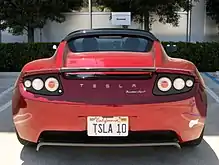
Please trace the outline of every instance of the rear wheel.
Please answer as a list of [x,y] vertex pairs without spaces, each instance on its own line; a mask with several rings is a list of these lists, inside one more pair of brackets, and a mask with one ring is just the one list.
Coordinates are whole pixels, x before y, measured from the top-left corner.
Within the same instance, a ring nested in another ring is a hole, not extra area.
[[33,146],[37,144],[23,139],[19,136],[19,135],[17,131],[18,130],[14,130],[16,131],[16,135],[18,140],[22,145],[27,146]]
[[201,134],[199,138],[191,141],[185,142],[180,145],[183,147],[196,147],[197,146],[202,142],[204,134],[204,129],[203,129]]

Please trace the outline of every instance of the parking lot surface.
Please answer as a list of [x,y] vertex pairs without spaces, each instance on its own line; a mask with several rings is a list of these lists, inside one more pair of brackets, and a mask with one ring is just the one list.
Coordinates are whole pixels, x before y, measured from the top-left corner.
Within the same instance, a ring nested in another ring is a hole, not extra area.
[[34,148],[23,147],[17,140],[12,123],[11,108],[11,98],[13,86],[17,76],[16,74],[0,74],[0,165],[162,165],[219,165],[219,119],[219,98],[217,94],[219,94],[219,85],[217,84],[208,77],[203,75],[205,81],[208,87],[208,116],[204,140],[201,145],[196,148],[190,148],[178,149],[174,147],[146,147],[124,148],[90,148],[86,147],[82,148],[74,147],[42,147],[38,153]]

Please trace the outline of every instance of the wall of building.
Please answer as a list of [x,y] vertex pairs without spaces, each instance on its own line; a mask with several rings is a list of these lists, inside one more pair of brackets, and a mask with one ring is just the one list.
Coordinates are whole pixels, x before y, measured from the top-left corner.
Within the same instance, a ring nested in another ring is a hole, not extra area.
[[6,31],[0,31],[1,33],[1,42],[6,43],[11,43],[22,42],[26,42],[27,40],[27,39],[26,35],[20,36],[15,36],[8,32],[8,30],[4,30]]
[[[60,24],[61,23],[51,22],[49,20],[47,24],[42,31],[42,38],[43,42],[49,41],[50,42],[57,42],[61,40],[63,38],[69,33],[75,30],[82,29],[89,29],[90,25],[89,17],[89,13],[87,12],[80,12],[76,13],[70,13],[66,14],[66,21]],[[110,19],[110,12],[93,12],[93,24],[93,28],[103,28],[118,27],[112,25]],[[141,29],[141,25],[133,22],[130,28],[137,28]],[[38,34],[36,39],[39,41],[39,36]]]
[[180,13],[179,26],[177,27],[173,27],[172,25],[168,24],[163,24],[157,21],[153,23],[152,27],[152,31],[151,32],[155,34],[160,40],[165,41],[186,41],[186,36],[187,18],[187,14],[186,12],[182,12]]
[[[66,20],[64,23],[48,22],[43,29],[39,30],[39,29],[35,31],[35,42],[59,42],[63,38],[69,33],[75,30],[82,29],[86,29],[90,27],[89,22],[89,12],[76,12],[72,13],[66,13]],[[200,0],[200,1],[196,3],[192,10],[191,17],[191,42],[213,41],[217,41],[219,39],[218,34],[218,28],[215,23],[211,19],[206,16],[205,5],[204,0]],[[169,24],[163,24],[155,21],[152,26],[152,31],[160,40],[165,41],[186,41],[187,16],[187,12],[180,12],[179,27],[174,27]],[[93,28],[117,27],[111,24],[110,18],[110,12],[93,12]],[[2,42],[26,42],[27,40],[26,35],[22,36],[13,36],[5,30],[2,34]],[[142,25],[137,23],[133,22],[129,28],[133,28],[142,29]]]

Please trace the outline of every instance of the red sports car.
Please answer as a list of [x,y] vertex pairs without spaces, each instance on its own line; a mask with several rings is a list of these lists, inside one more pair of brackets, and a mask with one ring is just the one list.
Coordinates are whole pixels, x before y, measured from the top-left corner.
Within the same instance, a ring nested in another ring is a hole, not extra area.
[[207,109],[207,101],[205,87],[202,77],[194,64],[186,60],[168,57],[167,53],[177,49],[172,45],[168,45],[165,49],[159,40],[152,34],[146,31],[130,29],[111,29],[105,28],[103,29],[81,30],[73,32],[66,36],[61,42],[52,57],[33,61],[24,66],[16,82],[12,102],[13,119],[18,139],[24,145],[37,145],[37,150],[44,145],[79,146],[106,146],[104,147],[116,146],[120,147],[127,146],[150,146],[173,145],[180,147],[183,145],[190,146],[196,146],[200,144],[203,138]]

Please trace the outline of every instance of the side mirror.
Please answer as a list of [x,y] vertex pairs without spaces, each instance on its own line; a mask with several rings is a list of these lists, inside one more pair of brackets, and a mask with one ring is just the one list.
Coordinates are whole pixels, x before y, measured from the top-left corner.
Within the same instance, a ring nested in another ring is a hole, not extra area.
[[166,47],[166,51],[170,53],[176,52],[177,51],[177,47],[174,43],[173,45],[171,44],[167,44]]
[[57,46],[55,45],[53,45],[53,49],[56,50],[57,48]]

